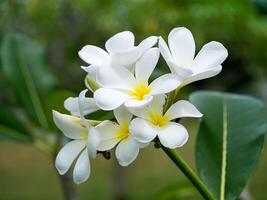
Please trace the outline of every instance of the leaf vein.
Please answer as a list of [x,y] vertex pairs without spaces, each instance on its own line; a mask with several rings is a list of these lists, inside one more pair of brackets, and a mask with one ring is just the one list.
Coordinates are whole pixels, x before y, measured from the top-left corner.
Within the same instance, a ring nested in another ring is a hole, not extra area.
[[227,127],[228,129],[227,118],[227,103],[225,98],[223,101],[223,134],[222,151],[222,161],[221,176],[220,193],[220,200],[224,200],[225,198],[225,194],[226,176],[227,158],[227,138],[228,134]]

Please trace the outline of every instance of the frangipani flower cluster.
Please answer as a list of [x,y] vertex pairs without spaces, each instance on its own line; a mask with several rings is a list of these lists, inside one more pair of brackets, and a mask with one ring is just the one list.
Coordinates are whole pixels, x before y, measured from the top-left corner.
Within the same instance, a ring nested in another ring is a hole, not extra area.
[[[71,115],[62,114],[53,110],[55,124],[69,140],[58,153],[55,164],[60,174],[65,174],[69,169],[76,158],[73,174],[74,183],[81,183],[87,180],[90,175],[90,158],[95,158],[98,152],[106,152],[115,149],[115,155],[120,165],[127,166],[135,160],[139,153],[140,149],[145,148],[151,142],[157,140],[163,146],[167,148],[177,148],[182,146],[187,142],[189,135],[185,127],[178,123],[179,119],[186,117],[200,118],[202,114],[189,101],[181,100],[174,102],[174,98],[169,98],[173,92],[176,96],[180,88],[192,82],[211,77],[217,75],[222,69],[221,65],[228,55],[227,51],[223,45],[218,42],[211,42],[203,46],[199,53],[195,56],[195,43],[191,33],[187,28],[173,28],[168,37],[168,46],[162,37],[151,36],[142,41],[139,45],[135,46],[134,41],[134,35],[128,31],[121,32],[108,39],[105,45],[106,50],[89,44],[79,51],[79,57],[90,65],[81,67],[87,72],[86,85],[93,97],[86,97],[87,90],[83,90],[78,97],[71,97],[65,100],[64,105]],[[170,72],[159,77],[154,80],[150,80],[151,75],[157,66],[158,61],[161,54],[170,68]],[[115,119],[100,121],[92,119],[85,119],[87,115],[100,110],[114,113]],[[90,87],[93,82],[94,87]]]

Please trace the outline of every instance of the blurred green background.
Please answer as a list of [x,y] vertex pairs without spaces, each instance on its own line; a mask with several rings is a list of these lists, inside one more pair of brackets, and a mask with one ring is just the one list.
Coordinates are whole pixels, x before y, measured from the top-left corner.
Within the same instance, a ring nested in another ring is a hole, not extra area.
[[[63,199],[58,176],[53,167],[53,159],[44,152],[50,152],[51,147],[58,146],[58,142],[62,140],[62,134],[58,133],[51,120],[51,109],[63,110],[62,106],[64,98],[72,95],[76,96],[84,87],[85,72],[81,70],[79,66],[84,64],[78,56],[78,52],[86,43],[104,47],[105,41],[115,33],[125,30],[130,30],[136,35],[136,43],[151,35],[161,35],[166,39],[167,35],[174,27],[185,26],[191,30],[195,38],[198,50],[206,43],[212,40],[219,41],[225,45],[229,52],[229,56],[223,65],[223,71],[216,77],[191,84],[182,90],[182,97],[186,97],[193,91],[200,89],[218,90],[253,95],[267,103],[267,0],[200,0],[157,0],[74,0],[0,0],[0,40],[1,44],[0,91],[0,199],[7,200],[18,199],[22,200],[37,199]],[[78,186],[78,194],[81,199],[197,199],[202,199],[191,185],[160,150],[155,150],[151,144],[147,149],[142,150],[138,158],[133,164],[126,168],[119,167],[114,160],[106,161],[99,155],[92,163],[92,173],[90,179],[85,183]],[[266,186],[267,180],[267,153],[264,151],[262,159],[248,186],[254,200],[267,200]],[[182,121],[189,130],[191,137],[189,143],[179,151],[188,162],[194,165],[194,143],[198,121]],[[39,115],[33,112],[38,108],[42,109],[43,114]],[[20,82],[23,77],[29,80],[30,84]],[[28,69],[23,73],[17,69],[26,69],[28,64]],[[160,65],[165,65],[164,61],[160,59]],[[30,97],[37,97],[31,103]]]

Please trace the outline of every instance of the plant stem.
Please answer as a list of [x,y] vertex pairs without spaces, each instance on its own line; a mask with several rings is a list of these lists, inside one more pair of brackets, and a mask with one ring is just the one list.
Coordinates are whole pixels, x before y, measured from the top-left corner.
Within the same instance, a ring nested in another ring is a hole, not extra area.
[[110,199],[117,200],[127,200],[127,187],[128,189],[126,182],[127,184],[125,171],[122,168],[122,167],[117,164],[118,163],[113,162],[113,175],[112,186],[113,198]]
[[164,107],[164,113],[167,111],[174,102],[179,91],[180,91],[181,87],[177,87],[175,90],[169,93],[165,104]]
[[[156,142],[156,146],[154,147],[159,148],[160,146],[163,150],[168,156],[175,164],[184,174],[191,182],[196,188],[205,200],[216,200],[214,196],[213,196],[205,185],[197,175],[191,168],[178,154],[175,150],[164,147]],[[179,91],[182,87],[183,86],[176,88],[177,89],[173,91],[168,95],[164,108],[164,114],[174,102]]]
[[173,103],[176,96],[175,91],[173,91],[169,93],[167,97],[166,102],[164,106],[164,114],[166,112]]
[[[64,199],[65,200],[78,200],[78,197],[75,185],[73,181],[72,174],[69,170],[66,174],[62,175],[60,175],[55,167],[54,166],[55,171],[58,176],[58,178],[60,182],[61,189]],[[61,136],[56,138],[56,142],[54,146],[54,150],[52,155],[53,161],[53,163],[56,158],[57,152],[58,152],[61,146],[61,141],[62,143],[63,136]]]
[[175,164],[185,175],[191,182],[196,188],[200,193],[204,199],[209,200],[216,200],[213,196],[209,191],[205,185],[196,174],[190,167],[178,154],[175,150],[171,149],[161,146],[162,149]]
[[57,173],[60,180],[60,182],[62,190],[64,197],[65,200],[78,200],[75,186],[73,182],[71,174],[69,172],[63,175],[60,175]]

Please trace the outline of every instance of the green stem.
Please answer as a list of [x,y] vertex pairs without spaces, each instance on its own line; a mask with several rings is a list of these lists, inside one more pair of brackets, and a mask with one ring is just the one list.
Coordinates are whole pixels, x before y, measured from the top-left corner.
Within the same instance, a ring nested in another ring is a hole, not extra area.
[[168,156],[175,164],[185,175],[191,182],[196,188],[200,193],[204,199],[209,200],[216,200],[213,196],[209,191],[205,185],[196,174],[190,167],[178,154],[175,150],[167,148],[162,146],[161,148],[163,149],[163,150]]
[[164,106],[164,111],[163,112],[165,113],[173,103],[176,95],[175,96],[175,91],[173,91],[169,93],[167,97],[166,102]]
[[165,104],[164,107],[164,114],[174,102],[176,98],[178,93],[182,87],[177,87],[179,88],[175,88],[177,89],[169,93]]

